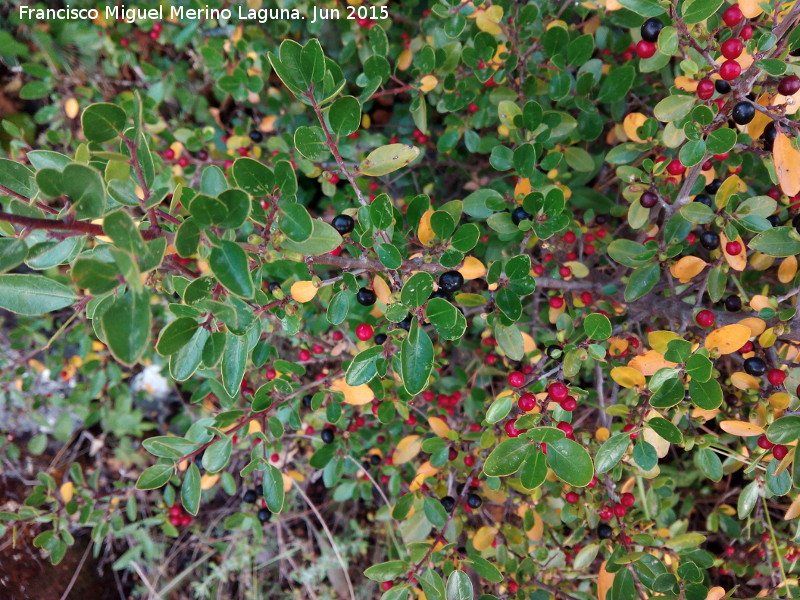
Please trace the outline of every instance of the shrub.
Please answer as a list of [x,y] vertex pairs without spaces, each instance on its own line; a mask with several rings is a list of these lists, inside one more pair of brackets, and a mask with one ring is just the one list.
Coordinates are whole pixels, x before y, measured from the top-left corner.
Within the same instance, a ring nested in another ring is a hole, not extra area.
[[[4,312],[6,365],[1,370],[6,406],[50,421],[29,434],[9,428],[2,452],[8,465],[53,450],[22,502],[6,502],[0,529],[9,540],[23,532],[57,564],[83,535],[137,593],[232,597],[236,592],[284,598],[297,586],[318,597],[450,600],[481,598],[719,599],[726,596],[798,597],[796,530],[800,488],[797,312],[800,178],[797,111],[800,102],[800,3],[712,0],[505,1],[368,4],[347,1],[338,19],[249,21],[223,15],[122,21],[60,18],[42,23],[14,13],[0,35],[8,97],[0,172],[0,306]],[[159,369],[175,392],[154,401],[142,386]],[[310,17],[310,5],[288,1],[283,6]]]

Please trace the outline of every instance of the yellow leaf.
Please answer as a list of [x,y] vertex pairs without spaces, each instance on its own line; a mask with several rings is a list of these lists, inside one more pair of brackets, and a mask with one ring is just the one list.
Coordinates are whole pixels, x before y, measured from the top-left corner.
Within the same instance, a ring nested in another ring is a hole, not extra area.
[[751,255],[750,264],[752,268],[758,271],[764,271],[770,268],[774,262],[774,258],[766,255],[759,252],[756,252]]
[[798,267],[798,262],[796,256],[792,255],[784,259],[781,263],[778,270],[778,278],[781,283],[788,283],[792,281],[797,273]]
[[746,191],[746,186],[742,180],[736,175],[732,175],[725,180],[720,187],[714,197],[715,206],[718,208],[724,208],[730,198],[734,193]]
[[532,527],[526,532],[528,537],[531,541],[537,542],[541,540],[543,535],[544,525],[543,520],[541,516],[537,511],[533,511],[533,517],[534,523]]
[[70,502],[73,497],[74,493],[74,484],[69,481],[64,483],[60,487],[59,492],[63,502],[66,503]]
[[[379,147],[371,152],[360,164],[359,169],[362,175],[378,177],[388,174],[406,166],[417,158],[421,152],[419,148],[408,144],[394,143]],[[366,127],[369,125],[362,120],[362,124]]]
[[800,514],[800,496],[798,496],[791,504],[787,510],[785,516],[785,520],[791,520],[797,518]]
[[499,34],[503,31],[498,25],[503,16],[503,7],[499,5],[493,5],[487,9],[476,11],[476,24],[479,29],[493,35]]
[[783,392],[776,392],[771,395],[768,399],[768,403],[773,409],[780,410],[785,410],[789,405],[790,401],[790,397],[787,393]]
[[670,267],[670,271],[673,277],[677,279],[682,283],[687,283],[701,272],[708,263],[700,258],[693,256],[685,256],[679,260]]
[[[643,437],[645,441],[655,448],[658,457],[661,458],[665,457],[669,453],[670,442],[669,442],[657,434],[653,429],[646,427],[643,432]],[[651,409],[645,418],[645,420],[649,420],[655,417],[661,417],[660,413]]]
[[671,368],[676,366],[676,363],[668,361],[664,358],[662,354],[654,350],[650,350],[635,357],[628,363],[628,366],[640,372],[645,376],[649,376],[653,375],[662,368]]
[[759,436],[765,433],[765,430],[761,427],[753,423],[735,420],[724,420],[719,423],[720,428],[724,431],[733,435],[744,437],[748,437]]
[[309,302],[316,296],[318,289],[312,281],[299,281],[292,284],[290,292],[293,299],[298,302],[303,303]]
[[627,388],[642,387],[646,384],[645,376],[639,371],[630,367],[625,366],[621,367],[616,367],[611,370],[610,374],[613,380],[621,386]]
[[376,295],[379,302],[386,305],[390,304],[390,297],[391,291],[388,285],[382,277],[378,275],[375,275],[372,281],[372,288]]
[[751,330],[746,326],[739,324],[733,324],[716,329],[709,333],[705,340],[705,347],[709,350],[716,350],[722,355],[734,353],[740,349],[748,340],[752,334]]
[[409,435],[402,439],[397,445],[392,456],[394,465],[405,464],[414,458],[421,450],[422,443],[419,435]]
[[220,474],[204,474],[201,478],[200,486],[202,490],[206,490],[210,489],[218,482],[220,478]]
[[435,76],[431,75],[427,75],[422,77],[420,81],[420,92],[426,93],[432,91],[438,85],[438,80]]
[[685,76],[679,76],[674,79],[674,84],[678,89],[689,92],[695,92],[698,86],[698,81],[694,79],[691,79]]
[[529,178],[519,178],[516,184],[514,192],[514,198],[518,199],[526,196],[532,191],[532,187]]
[[448,434],[451,430],[447,424],[442,418],[438,417],[431,417],[427,420],[434,434],[441,438],[446,438]]
[[773,158],[778,179],[783,192],[789,196],[794,196],[800,193],[800,152],[794,146],[791,139],[779,130],[778,130],[773,147]]
[[[763,133],[765,128],[772,120],[769,116],[759,111],[756,111],[755,116],[751,122],[747,126],[747,133],[753,139],[758,139]],[[757,100],[757,104],[764,107],[773,103],[773,99],[772,95],[768,93],[763,93]]]
[[637,135],[637,130],[646,122],[647,118],[644,114],[637,112],[631,113],[626,116],[623,121],[623,129],[629,140],[639,143],[645,142],[646,141]]
[[427,478],[435,475],[438,473],[438,469],[432,466],[430,462],[426,461],[418,468],[414,478],[409,486],[410,491],[415,491],[419,489]]
[[745,244],[740,235],[733,241],[738,241],[742,250],[736,255],[732,255],[727,252],[727,247],[728,239],[722,231],[720,235],[722,253],[728,264],[736,271],[743,271],[747,265],[747,255]]
[[614,573],[609,573],[605,568],[607,560],[602,562],[597,579],[598,593],[597,591],[598,600],[606,600],[607,593],[611,588],[613,584],[615,575]]
[[725,589],[719,586],[711,587],[708,592],[705,600],[722,600],[727,593]]
[[78,101],[74,97],[68,99],[65,104],[65,113],[68,118],[72,119],[76,118],[79,113],[79,109],[80,109]]
[[397,64],[397,68],[401,71],[406,71],[411,66],[413,57],[412,51],[409,49],[404,49],[401,53],[398,58]]
[[653,349],[662,354],[666,353],[670,341],[682,338],[679,334],[669,331],[654,331],[647,334],[648,344]]
[[248,434],[251,434],[255,433],[260,432],[262,431],[260,423],[256,420],[254,420],[249,422],[248,427]]
[[769,328],[764,331],[758,338],[759,345],[763,348],[767,348],[772,347],[777,340],[777,335],[775,332],[774,328]]
[[766,308],[773,308],[767,296],[757,294],[757,295],[752,296],[749,305],[754,311],[759,311]]
[[535,342],[531,336],[525,332],[520,332],[523,339],[523,350],[526,355],[532,352],[537,348]]
[[483,526],[476,532],[472,539],[472,544],[475,549],[480,552],[489,548],[495,539],[498,531],[495,527]]
[[754,18],[763,13],[763,9],[759,4],[764,0],[739,0],[738,4],[741,11],[745,18],[750,19]]
[[743,325],[749,328],[751,332],[751,337],[755,336],[759,336],[766,328],[766,323],[761,319],[753,317],[749,317],[741,320],[739,324]]
[[731,375],[731,383],[738,389],[745,390],[749,389],[758,390],[760,387],[760,381],[753,376],[743,372],[736,372]]
[[463,265],[457,270],[461,273],[465,280],[471,280],[483,277],[487,271],[485,265],[478,259],[472,256],[467,256],[464,261]]
[[346,383],[344,379],[339,379],[332,382],[330,388],[333,391],[337,391],[344,394],[344,403],[352,405],[362,405],[370,403],[374,398],[374,394],[367,384],[363,384],[358,386],[351,386]]
[[431,224],[431,218],[435,211],[433,209],[429,209],[424,212],[420,220],[417,235],[418,239],[423,245],[428,246],[435,237]]
[[589,274],[589,270],[587,266],[582,263],[578,261],[565,261],[562,265],[569,268],[573,277],[580,278],[586,278]]

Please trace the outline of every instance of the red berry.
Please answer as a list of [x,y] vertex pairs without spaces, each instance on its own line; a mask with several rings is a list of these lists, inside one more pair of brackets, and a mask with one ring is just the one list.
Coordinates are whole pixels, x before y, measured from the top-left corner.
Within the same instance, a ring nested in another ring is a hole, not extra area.
[[507,584],[509,594],[514,594],[517,592],[519,588],[519,584],[515,581],[514,580],[510,580]]
[[645,59],[652,57],[655,53],[657,48],[655,44],[642,40],[637,43],[636,48],[637,53],[640,58]]
[[541,265],[534,265],[533,267],[533,271],[535,275],[542,275],[544,272],[544,267]]
[[313,352],[316,354],[320,354],[324,352],[324,347],[319,344],[314,344],[312,347]]
[[340,180],[339,176],[336,174],[330,174],[332,175],[328,178],[328,182],[334,185],[336,185]]
[[666,169],[669,174],[675,176],[681,175],[685,172],[685,168],[679,159],[672,159],[668,164]]
[[157,32],[161,32],[163,28],[163,25],[159,22],[154,22],[152,29]]
[[619,518],[621,518],[625,516],[627,512],[627,508],[621,504],[616,504],[613,509],[614,515],[618,517]]
[[697,313],[695,317],[696,323],[700,326],[705,328],[712,327],[715,322],[715,315],[709,310],[704,309]]
[[179,523],[183,526],[187,526],[190,525],[192,521],[192,517],[188,514],[183,514],[181,517],[181,523]]
[[571,244],[575,242],[576,241],[576,237],[575,233],[571,231],[567,231],[564,235],[563,238],[565,243]]
[[726,253],[732,256],[736,256],[740,254],[742,250],[742,246],[740,242],[736,241],[731,241],[726,244],[725,249]]
[[602,508],[599,512],[599,517],[604,520],[608,520],[612,518],[613,514],[612,509],[608,506],[606,505],[602,507]]
[[741,354],[744,354],[752,352],[754,350],[754,346],[752,341],[748,341],[737,351]]
[[574,491],[569,491],[565,496],[565,501],[570,504],[574,504],[578,502],[580,498],[579,494]]
[[175,151],[170,148],[169,148],[165,150],[163,154],[165,159],[170,160],[174,159],[175,157]]
[[310,351],[306,349],[302,349],[299,353],[299,360],[302,361],[306,361],[310,360],[312,356]]
[[784,445],[775,445],[772,449],[773,457],[778,460],[782,460],[788,453],[788,448]]
[[564,410],[568,412],[574,411],[577,406],[577,402],[575,398],[571,396],[569,396],[560,402],[560,407]]
[[568,436],[573,434],[573,428],[571,424],[564,421],[561,421],[557,423],[556,427],[563,432]]
[[148,33],[148,37],[152,40],[157,40],[159,37],[159,32],[153,30]]
[[722,19],[727,26],[732,28],[739,24],[743,18],[743,14],[737,3],[732,5],[725,10],[722,15]]
[[569,390],[565,384],[558,382],[554,382],[548,386],[548,394],[551,400],[556,402],[560,402],[567,398],[569,394]]
[[756,442],[758,446],[763,449],[768,450],[772,449],[775,445],[767,439],[766,435],[761,435]]
[[770,188],[772,189],[768,190],[766,194],[773,199],[777,201],[780,200],[781,196],[781,191],[777,188]]
[[592,303],[593,299],[592,293],[585,291],[580,294],[581,301],[584,305],[588,305]]
[[474,466],[475,462],[475,457],[470,455],[468,455],[464,457],[464,462],[465,466],[470,467]]
[[779,369],[771,369],[767,374],[767,378],[770,384],[774,386],[779,386],[783,384],[787,376],[785,372]]
[[594,488],[598,484],[598,480],[596,476],[593,476],[591,480],[587,486],[589,488]]
[[366,323],[362,323],[356,326],[355,331],[356,335],[359,340],[364,341],[368,340],[373,337],[374,331],[372,326]]
[[559,274],[562,278],[566,278],[571,276],[572,273],[570,268],[566,266],[563,266],[559,268]]
[[472,102],[467,106],[467,111],[470,113],[476,113],[479,109],[478,105],[474,102]]
[[714,83],[708,78],[704,78],[698,83],[696,91],[697,95],[701,100],[705,100],[709,99],[713,96],[715,89]]
[[265,375],[268,380],[272,380],[276,378],[277,376],[277,371],[273,368],[269,368],[265,371]]
[[178,505],[174,505],[170,507],[169,512],[170,516],[179,516],[183,513],[182,508]]
[[621,504],[625,507],[632,507],[635,503],[635,496],[631,493],[623,493],[620,498]]
[[387,591],[391,589],[393,587],[393,583],[390,581],[385,581],[381,583],[381,587],[383,591]]
[[341,331],[337,330],[335,331],[334,331],[332,335],[332,339],[335,341],[339,341],[343,339],[343,334]]
[[713,155],[713,158],[718,161],[725,161],[729,157],[729,153],[727,151],[726,153]]
[[518,405],[520,409],[524,412],[528,412],[534,409],[536,405],[536,400],[534,395],[530,393],[526,393],[521,395],[518,401]]
[[525,378],[523,373],[519,371],[512,371],[508,376],[508,383],[513,387],[520,387],[524,385]]
[[737,61],[733,60],[727,60],[720,65],[719,73],[722,78],[727,81],[731,81],[737,78],[741,73],[741,67]]
[[735,548],[732,546],[727,546],[724,551],[724,552],[726,555],[731,556],[735,554]]
[[180,167],[186,167],[189,165],[189,161],[188,157],[184,156],[183,156],[179,158],[177,162]]
[[517,437],[523,432],[515,428],[516,419],[513,419],[506,422],[504,426],[505,433],[510,437]]
[[732,38],[725,41],[721,46],[721,54],[727,59],[735,59],[740,56],[744,48],[743,42],[737,38]]
[[181,522],[181,516],[177,515],[179,516],[172,516],[168,519],[172,525],[176,527],[180,526]]
[[556,309],[560,309],[563,305],[565,300],[561,297],[553,297],[549,299],[549,304],[551,308]]
[[130,43],[129,39],[127,38],[121,38],[119,42],[121,46],[125,48],[129,47]]
[[[632,424],[627,424],[622,428],[622,432],[629,432],[635,429],[635,426]],[[636,439],[639,435],[639,433],[638,432],[634,432],[629,435],[629,438],[632,440]]]
[[751,39],[753,34],[753,30],[752,26],[748,24],[749,25],[745,25],[741,30],[740,33],[741,38],[746,41]]

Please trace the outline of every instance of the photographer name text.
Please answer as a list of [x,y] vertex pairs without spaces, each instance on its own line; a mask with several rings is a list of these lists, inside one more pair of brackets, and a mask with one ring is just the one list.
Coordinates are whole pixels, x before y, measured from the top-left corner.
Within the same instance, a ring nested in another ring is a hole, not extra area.
[[252,9],[245,6],[237,6],[230,8],[191,8],[183,6],[175,6],[151,8],[128,7],[124,5],[105,6],[104,8],[76,8],[67,4],[64,8],[41,8],[24,5],[19,6],[19,19],[31,21],[61,21],[80,20],[93,21],[99,19],[122,21],[132,24],[147,20],[176,22],[185,21],[207,21],[230,22],[234,20],[256,22],[263,24],[272,21],[304,21],[312,22],[344,19],[353,20],[377,20],[389,18],[388,9],[384,6],[347,6],[343,8],[322,8],[312,5],[310,14],[304,15],[298,9],[278,8],[266,8]]

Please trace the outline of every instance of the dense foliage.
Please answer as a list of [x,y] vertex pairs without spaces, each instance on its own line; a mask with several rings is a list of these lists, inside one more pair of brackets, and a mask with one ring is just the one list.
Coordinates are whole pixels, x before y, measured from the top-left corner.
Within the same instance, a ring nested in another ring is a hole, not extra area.
[[[652,598],[799,597],[800,456],[798,269],[800,178],[800,3],[791,1],[653,0],[392,2],[387,4],[281,2],[309,19],[240,19],[240,5],[214,0],[209,7],[231,9],[232,17],[172,18],[106,19],[51,19],[24,18],[10,5],[0,35],[1,108],[0,221],[1,396],[7,412],[26,414],[40,426],[35,433],[8,430],[0,452],[7,466],[48,455],[20,500],[0,498],[2,547],[33,545],[58,564],[83,537],[134,595],[147,597],[282,597],[456,600],[502,598],[631,600]],[[154,366],[168,379],[171,395],[153,397],[136,379]],[[339,8],[341,18],[311,19],[312,13]]]

